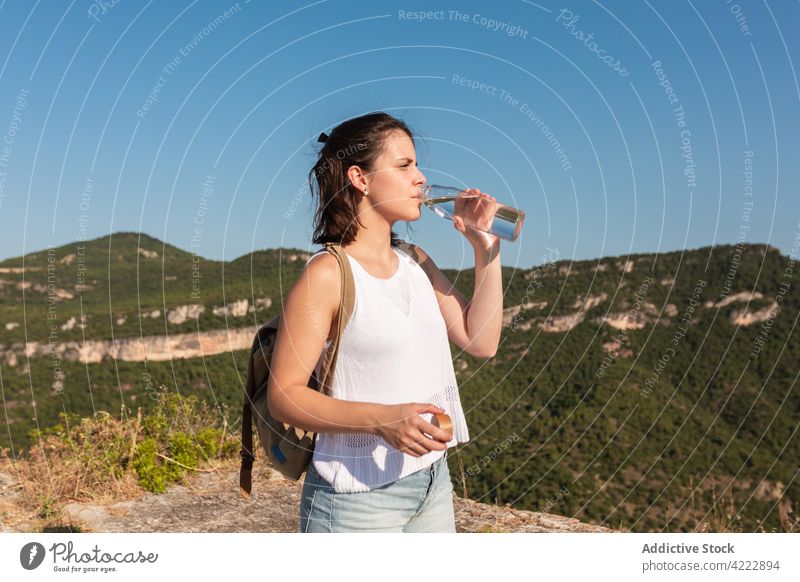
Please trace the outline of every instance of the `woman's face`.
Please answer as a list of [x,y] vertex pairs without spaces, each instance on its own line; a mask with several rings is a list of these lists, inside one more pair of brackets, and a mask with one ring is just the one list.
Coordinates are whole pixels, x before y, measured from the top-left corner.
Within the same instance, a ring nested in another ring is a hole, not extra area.
[[367,174],[368,194],[365,200],[374,210],[391,221],[417,221],[421,215],[421,201],[419,197],[419,188],[426,182],[426,178],[418,168],[414,144],[405,132],[398,130],[387,133],[383,152],[377,159],[371,172]]

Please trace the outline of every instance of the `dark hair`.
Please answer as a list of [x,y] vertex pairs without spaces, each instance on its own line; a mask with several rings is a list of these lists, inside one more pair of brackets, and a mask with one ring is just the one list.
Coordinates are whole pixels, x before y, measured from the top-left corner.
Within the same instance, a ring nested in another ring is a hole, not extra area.
[[[400,129],[414,141],[413,133],[404,122],[384,112],[374,112],[342,122],[327,135],[322,133],[318,140],[324,143],[317,161],[308,174],[309,186],[313,197],[317,197],[317,205],[313,221],[314,231],[312,240],[315,245],[333,242],[344,245],[354,241],[359,226],[363,226],[359,220],[357,207],[361,194],[349,179],[347,172],[351,166],[357,166],[366,172],[372,172],[376,160],[384,151],[387,133]],[[401,240],[392,230],[391,235],[391,245],[396,246]]]

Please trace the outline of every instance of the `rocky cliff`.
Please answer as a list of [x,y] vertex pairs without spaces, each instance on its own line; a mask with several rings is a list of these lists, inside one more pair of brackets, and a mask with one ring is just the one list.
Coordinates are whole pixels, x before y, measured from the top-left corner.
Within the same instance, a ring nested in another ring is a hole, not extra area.
[[173,359],[194,358],[250,348],[258,327],[250,327],[236,328],[167,336],[148,336],[107,341],[99,340],[88,340],[79,343],[74,341],[51,344],[33,341],[26,344],[14,344],[3,353],[4,364],[15,366],[22,355],[32,358],[56,354],[62,359],[70,361],[79,361],[83,363],[100,363],[105,357],[126,361],[163,361]]
[[[302,483],[289,480],[262,463],[254,468],[252,496],[246,500],[239,494],[237,461],[228,461],[212,470],[197,473],[182,485],[173,486],[164,494],[146,493],[137,498],[115,500],[104,503],[70,503],[49,520],[25,513],[18,503],[20,491],[12,475],[0,472],[0,532],[62,531],[77,530],[84,532],[248,532],[291,533],[299,530],[299,508]],[[481,503],[453,495],[457,532],[609,532],[613,530],[561,516]]]

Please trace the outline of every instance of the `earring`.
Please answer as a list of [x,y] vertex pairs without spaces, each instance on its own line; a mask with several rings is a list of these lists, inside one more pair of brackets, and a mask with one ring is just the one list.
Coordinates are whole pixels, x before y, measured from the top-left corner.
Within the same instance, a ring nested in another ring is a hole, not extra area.
[[366,196],[368,195],[368,190],[364,189],[366,190],[362,193]]

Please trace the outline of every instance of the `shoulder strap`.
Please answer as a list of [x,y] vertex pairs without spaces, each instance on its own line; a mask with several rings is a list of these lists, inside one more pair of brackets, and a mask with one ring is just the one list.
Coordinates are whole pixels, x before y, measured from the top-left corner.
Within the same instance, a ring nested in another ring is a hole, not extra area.
[[403,241],[397,243],[397,247],[404,251],[408,254],[419,264],[420,260],[416,245]]
[[433,282],[432,277],[428,270],[428,262],[426,258],[423,262],[420,256],[416,245],[403,241],[397,244],[398,248],[404,251],[412,257],[417,264],[419,264],[423,271],[431,282]]
[[341,289],[338,318],[337,332],[324,355],[321,371],[321,377],[317,380],[321,393],[329,395],[332,393],[332,379],[338,355],[341,336],[353,312],[355,303],[355,285],[351,267],[345,251],[341,245],[334,243],[325,243],[325,249],[336,257],[340,267]]

